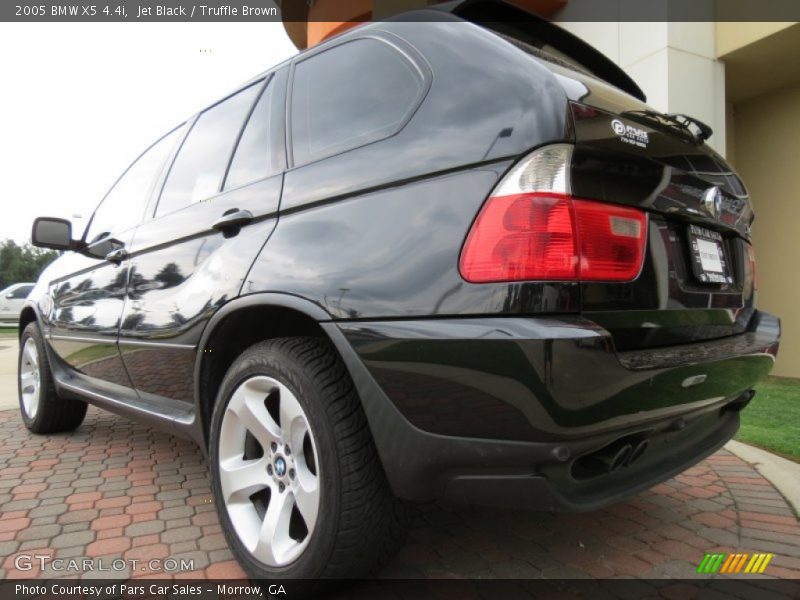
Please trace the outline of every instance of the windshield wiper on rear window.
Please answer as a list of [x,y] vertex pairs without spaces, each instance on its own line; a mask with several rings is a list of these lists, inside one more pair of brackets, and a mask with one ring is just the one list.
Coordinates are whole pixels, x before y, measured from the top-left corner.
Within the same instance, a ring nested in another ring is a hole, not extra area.
[[705,123],[693,117],[681,113],[666,114],[648,110],[625,111],[621,115],[645,120],[650,123],[655,123],[665,127],[688,135],[694,143],[699,144],[710,138],[713,133],[712,128]]

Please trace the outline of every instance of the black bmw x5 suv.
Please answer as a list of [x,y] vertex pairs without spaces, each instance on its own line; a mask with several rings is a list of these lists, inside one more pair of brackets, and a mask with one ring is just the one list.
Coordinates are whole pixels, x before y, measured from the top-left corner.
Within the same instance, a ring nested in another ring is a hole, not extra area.
[[69,222],[42,217],[33,224],[34,243],[67,251],[41,276],[20,318],[19,394],[23,422],[36,434],[78,428],[88,403],[189,436],[207,451],[217,508],[233,552],[253,577],[343,578],[364,574],[389,554],[402,535],[405,502],[439,498],[549,510],[592,510],[673,476],[716,450],[734,435],[755,383],[771,370],[779,343],[779,320],[755,309],[755,264],[749,233],[753,218],[746,190],[729,165],[703,142],[710,130],[690,117],[654,113],[633,81],[606,58],[566,31],[523,13],[490,22],[486,11],[502,5],[472,1],[352,29],[264,73],[161,138],[134,162],[100,203],[85,231],[73,240]]

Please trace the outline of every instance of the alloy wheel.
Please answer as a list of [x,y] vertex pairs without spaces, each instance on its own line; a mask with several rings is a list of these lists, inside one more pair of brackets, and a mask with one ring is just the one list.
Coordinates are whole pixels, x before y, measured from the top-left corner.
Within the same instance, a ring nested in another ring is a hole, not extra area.
[[319,464],[315,440],[306,414],[296,396],[281,382],[266,376],[254,376],[241,383],[234,391],[224,413],[219,436],[218,467],[223,501],[232,525],[241,543],[257,560],[271,567],[283,567],[295,561],[307,547],[316,526],[321,501]]
[[22,406],[28,418],[32,420],[36,417],[39,408],[41,389],[41,380],[38,350],[34,339],[30,337],[24,342],[19,372],[20,391],[22,402]]

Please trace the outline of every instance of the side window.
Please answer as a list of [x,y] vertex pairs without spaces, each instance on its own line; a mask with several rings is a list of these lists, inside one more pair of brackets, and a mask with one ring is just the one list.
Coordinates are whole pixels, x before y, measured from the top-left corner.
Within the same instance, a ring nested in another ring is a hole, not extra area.
[[279,172],[283,166],[281,158],[271,151],[271,123],[274,117],[275,109],[274,94],[275,87],[273,78],[263,92],[249,118],[234,154],[225,183],[224,189],[233,189],[269,176]]
[[409,60],[389,44],[373,39],[358,39],[335,47],[297,63],[292,87],[291,118],[293,152],[295,164],[303,164],[382,139],[396,133],[410,113],[416,106],[423,89],[424,78]]
[[14,290],[10,296],[14,299],[25,299],[30,293],[34,286],[26,285],[27,286],[22,286]]
[[156,142],[136,160],[112,187],[95,212],[86,235],[87,242],[92,243],[109,234],[123,232],[139,224],[142,218],[149,195],[156,179],[184,129],[182,125]]
[[259,82],[204,111],[195,122],[187,136],[172,166],[161,194],[157,209],[157,216],[164,215],[217,194],[221,188],[226,169],[243,124],[263,83]]

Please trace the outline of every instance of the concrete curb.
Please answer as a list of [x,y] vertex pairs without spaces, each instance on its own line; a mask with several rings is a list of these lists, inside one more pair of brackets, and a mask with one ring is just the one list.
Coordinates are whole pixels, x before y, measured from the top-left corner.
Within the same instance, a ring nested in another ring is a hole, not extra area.
[[796,515],[800,515],[800,464],[791,461],[761,449],[735,440],[732,440],[726,444],[725,448],[738,457],[751,465],[763,476],[772,483],[775,488],[783,495],[794,511]]

